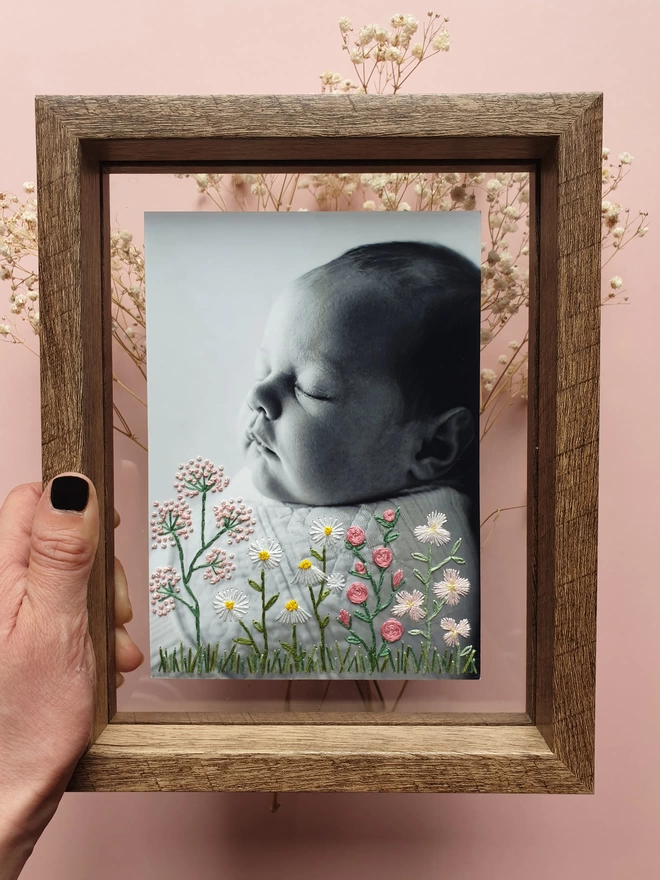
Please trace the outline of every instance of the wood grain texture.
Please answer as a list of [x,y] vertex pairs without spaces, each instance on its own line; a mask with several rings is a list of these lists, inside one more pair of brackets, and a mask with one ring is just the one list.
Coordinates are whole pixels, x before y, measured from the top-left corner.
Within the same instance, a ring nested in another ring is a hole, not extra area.
[[[40,239],[43,454],[45,480],[64,470],[80,470],[94,481],[102,507],[101,544],[90,584],[90,629],[97,656],[97,695],[93,742],[72,780],[73,790],[221,790],[560,791],[593,791],[598,430],[601,96],[592,94],[571,95],[363,96],[42,97],[36,100]],[[281,716],[197,714],[116,715],[112,647],[112,399],[107,172],[195,170],[297,170],[302,167],[327,170],[402,168],[537,168],[532,199],[530,341],[528,592],[528,715],[399,716],[325,713]]]
[[181,712],[119,712],[111,719],[110,724],[211,724],[234,725],[338,725],[371,726],[375,725],[398,726],[440,726],[444,725],[505,726],[520,726],[532,724],[531,718],[524,713],[419,713],[412,714],[382,712],[323,712],[254,712],[234,713],[202,712],[185,713]]
[[42,413],[42,466],[44,487],[56,474],[73,470],[89,476],[97,491],[100,514],[100,540],[88,591],[89,627],[96,654],[95,718],[91,741],[97,738],[114,712],[114,640],[108,637],[114,630],[112,585],[114,574],[113,525],[111,340],[109,286],[104,297],[101,285],[102,241],[108,237],[107,218],[101,211],[101,179],[98,166],[81,151],[78,141],[57,119],[37,106],[36,122],[39,237],[40,353]]
[[558,139],[554,149],[541,160],[539,197],[540,235],[539,295],[534,304],[535,329],[534,364],[536,387],[534,401],[537,474],[533,498],[535,551],[537,555],[535,578],[535,722],[554,752],[586,785],[593,790],[594,756],[598,471],[600,272],[601,246],[600,236],[602,101],[597,99]]
[[376,726],[369,729],[341,726],[312,725],[287,727],[285,736],[280,726],[150,725],[109,725],[80,763],[71,782],[71,791],[391,791],[420,792],[585,792],[584,786],[564,767],[534,727],[406,727]]

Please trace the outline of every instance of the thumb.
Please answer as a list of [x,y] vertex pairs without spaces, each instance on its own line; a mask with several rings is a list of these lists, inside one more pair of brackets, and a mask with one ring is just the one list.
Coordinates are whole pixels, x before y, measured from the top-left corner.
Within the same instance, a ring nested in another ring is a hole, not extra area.
[[55,477],[42,494],[37,505],[32,526],[27,582],[28,595],[33,604],[50,614],[84,614],[86,610],[87,584],[98,544],[99,518],[96,491],[90,480],[82,475],[71,473]]

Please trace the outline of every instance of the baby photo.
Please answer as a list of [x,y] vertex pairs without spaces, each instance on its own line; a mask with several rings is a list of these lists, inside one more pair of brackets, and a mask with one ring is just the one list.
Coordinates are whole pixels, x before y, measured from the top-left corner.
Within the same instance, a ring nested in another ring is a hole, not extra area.
[[480,216],[475,212],[294,213],[153,213],[145,215],[149,436],[151,674],[155,677],[473,679],[480,677],[479,492]]

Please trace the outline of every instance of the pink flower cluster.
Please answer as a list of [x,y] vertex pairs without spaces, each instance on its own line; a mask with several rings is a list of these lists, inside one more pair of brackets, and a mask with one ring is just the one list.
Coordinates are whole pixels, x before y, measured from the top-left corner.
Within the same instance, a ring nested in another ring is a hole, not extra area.
[[366,537],[364,530],[362,528],[355,526],[351,526],[346,533],[346,541],[354,547],[360,547],[365,543]]
[[384,570],[388,568],[392,562],[393,558],[393,553],[391,549],[387,547],[382,546],[373,550],[372,557],[374,564],[378,567]]
[[352,604],[362,604],[368,599],[368,591],[365,585],[359,582],[354,582],[346,589],[346,597]]
[[382,518],[387,522],[393,522],[396,516],[395,510],[388,509],[383,512]]
[[393,618],[390,618],[383,623],[380,630],[381,635],[385,641],[392,642],[398,641],[403,636],[404,628],[400,621]]
[[223,501],[221,505],[213,507],[216,523],[218,529],[228,529],[231,536],[227,539],[227,544],[238,543],[249,540],[249,536],[253,534],[256,521],[252,516],[252,508],[246,507],[241,498],[234,500],[233,498],[228,501]]
[[341,624],[346,627],[350,627],[351,619],[349,612],[345,609],[341,609],[339,612],[338,619]]
[[159,591],[166,590],[169,592],[179,593],[180,589],[177,585],[181,578],[179,574],[174,570],[172,566],[158,567],[152,575],[149,582],[149,590],[151,594],[151,599],[152,613],[161,616],[165,616],[175,608],[175,600],[172,596],[164,595]]
[[236,567],[233,561],[234,557],[234,553],[228,554],[224,549],[218,548],[214,548],[207,554],[205,558],[209,566],[204,573],[203,578],[207,580],[212,584],[216,584],[222,580],[231,580],[231,571],[234,571]]
[[175,477],[174,487],[179,501],[183,500],[183,497],[195,497],[202,491],[221,492],[229,485],[230,479],[224,475],[224,466],[216,466],[208,459],[203,460],[200,455],[195,459],[190,459],[187,463],[179,465],[179,469]]
[[159,546],[175,545],[175,535],[185,540],[193,532],[192,521],[192,512],[189,505],[185,502],[171,500],[160,504],[156,501],[152,502],[155,509],[151,515],[151,519],[152,549],[156,549]]

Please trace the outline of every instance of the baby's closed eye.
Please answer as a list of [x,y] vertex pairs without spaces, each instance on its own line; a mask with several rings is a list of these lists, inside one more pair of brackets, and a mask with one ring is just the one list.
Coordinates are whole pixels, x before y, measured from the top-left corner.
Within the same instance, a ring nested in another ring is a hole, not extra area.
[[319,401],[329,402],[333,399],[332,396],[321,390],[314,388],[314,386],[303,387],[301,383],[295,380],[294,385],[296,392],[304,397]]

